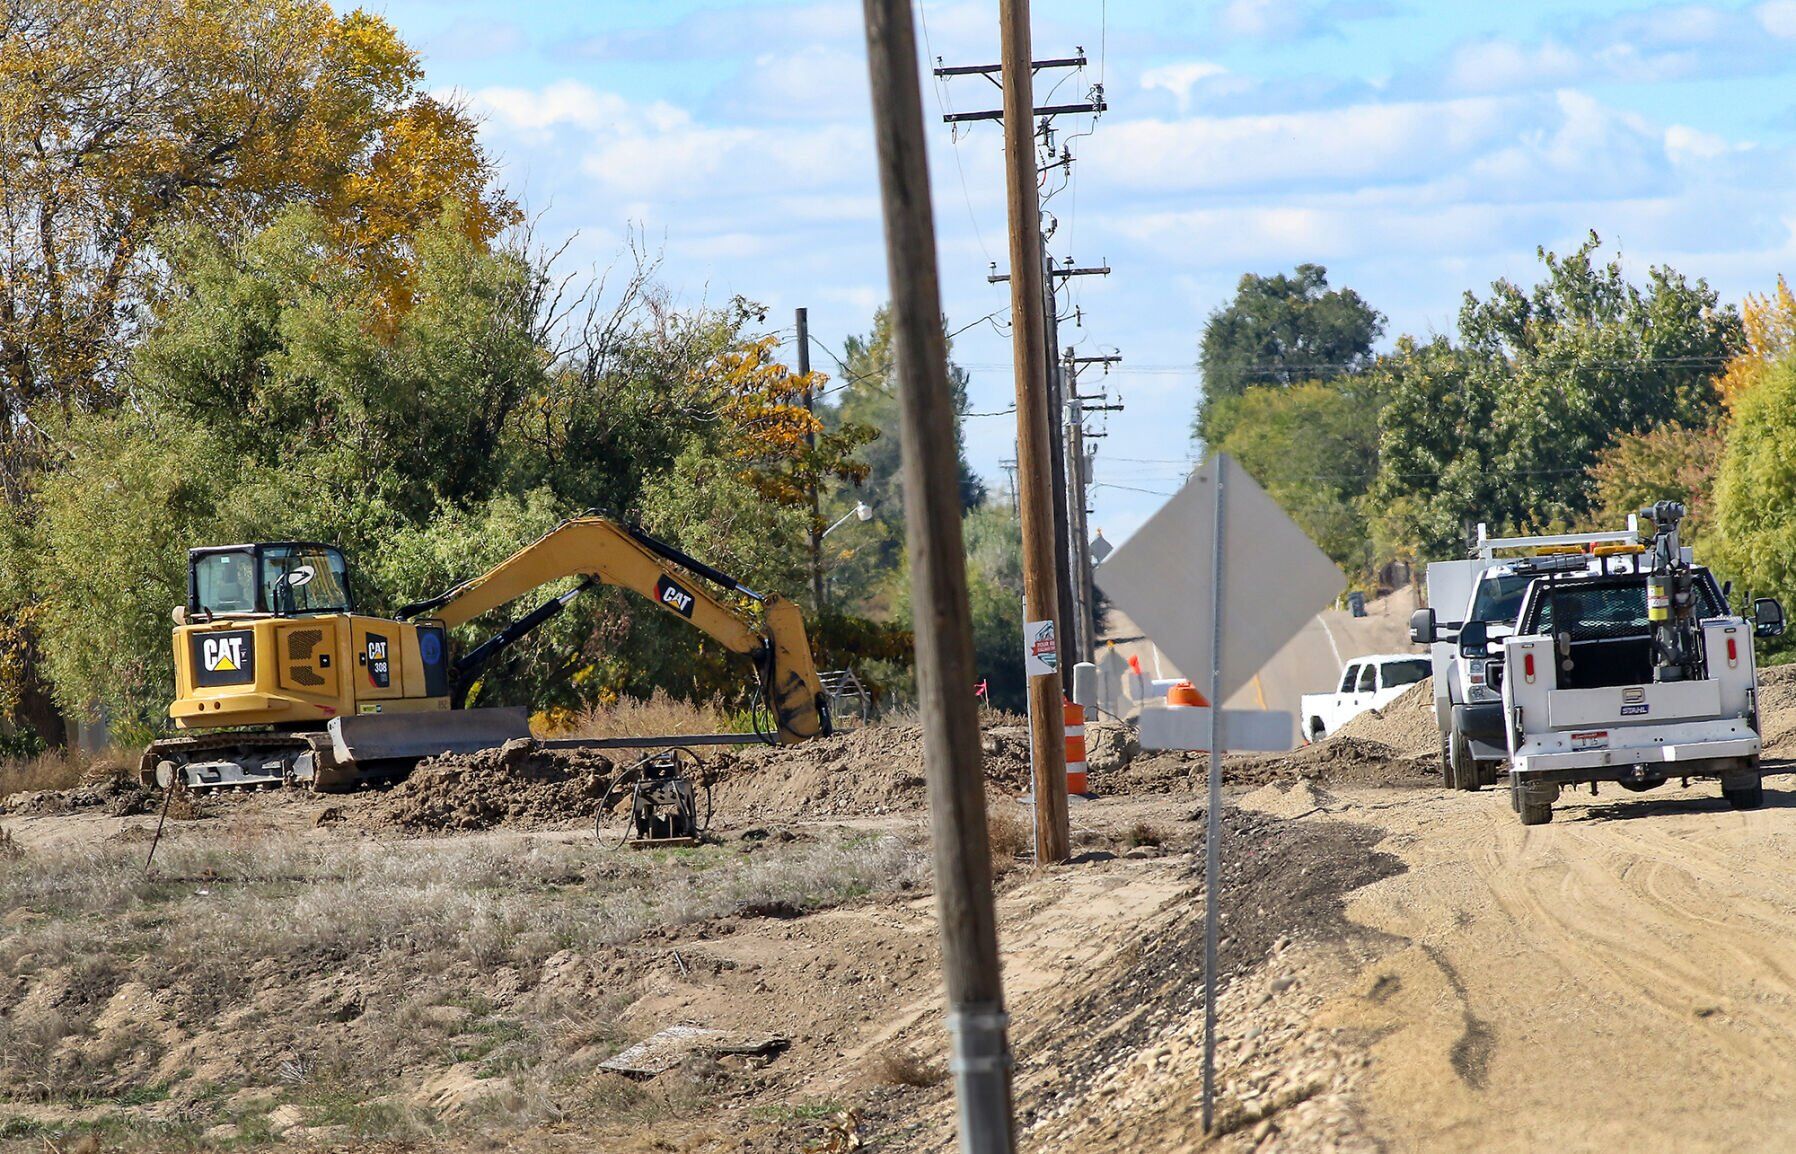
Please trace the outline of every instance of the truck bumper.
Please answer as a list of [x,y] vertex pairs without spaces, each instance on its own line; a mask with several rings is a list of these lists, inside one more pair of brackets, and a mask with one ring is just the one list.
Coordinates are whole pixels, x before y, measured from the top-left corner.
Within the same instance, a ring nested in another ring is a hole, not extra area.
[[1760,753],[1761,742],[1757,734],[1749,736],[1550,753],[1520,754],[1511,758],[1511,776],[1524,782],[1559,783],[1643,780],[1682,776],[1718,776],[1723,772],[1745,772],[1749,761]]

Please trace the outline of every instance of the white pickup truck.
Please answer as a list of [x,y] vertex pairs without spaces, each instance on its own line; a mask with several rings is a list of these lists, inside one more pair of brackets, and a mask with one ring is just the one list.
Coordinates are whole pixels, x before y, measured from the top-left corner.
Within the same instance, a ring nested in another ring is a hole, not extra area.
[[1430,674],[1430,660],[1426,655],[1365,655],[1346,662],[1336,691],[1303,695],[1301,702],[1305,741],[1316,742],[1337,731],[1354,717],[1373,709],[1381,708]]

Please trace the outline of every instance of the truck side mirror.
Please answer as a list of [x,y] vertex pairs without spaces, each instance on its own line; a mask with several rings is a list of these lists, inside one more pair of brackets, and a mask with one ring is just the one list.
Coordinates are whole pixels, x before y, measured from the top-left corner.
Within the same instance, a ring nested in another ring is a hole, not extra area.
[[1773,598],[1759,598],[1754,601],[1754,636],[1762,638],[1770,638],[1782,635],[1785,625],[1784,613],[1779,601]]
[[1464,657],[1481,658],[1488,656],[1488,623],[1481,621],[1468,621],[1462,626],[1458,636],[1459,653]]
[[1430,608],[1416,609],[1409,618],[1409,636],[1413,644],[1428,645],[1435,643],[1437,633],[1436,616],[1434,610]]

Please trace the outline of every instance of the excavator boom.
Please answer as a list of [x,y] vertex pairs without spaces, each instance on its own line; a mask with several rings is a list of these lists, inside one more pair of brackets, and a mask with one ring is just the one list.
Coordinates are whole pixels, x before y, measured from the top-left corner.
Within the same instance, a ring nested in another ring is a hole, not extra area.
[[[755,664],[761,694],[774,722],[773,740],[788,744],[829,732],[823,694],[798,606],[778,597],[756,593],[732,577],[637,530],[599,516],[589,515],[569,519],[487,571],[432,599],[402,608],[400,618],[427,616],[451,628],[568,576],[633,590]],[[762,611],[760,624],[688,574],[759,603]]]

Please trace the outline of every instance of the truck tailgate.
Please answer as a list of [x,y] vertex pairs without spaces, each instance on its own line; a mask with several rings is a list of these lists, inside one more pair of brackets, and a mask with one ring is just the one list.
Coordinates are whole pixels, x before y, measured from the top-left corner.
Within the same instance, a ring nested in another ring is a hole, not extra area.
[[1623,726],[1633,724],[1653,724],[1688,718],[1712,718],[1721,715],[1721,686],[1717,679],[1698,681],[1549,691],[1547,704],[1548,724],[1553,730],[1596,726]]

